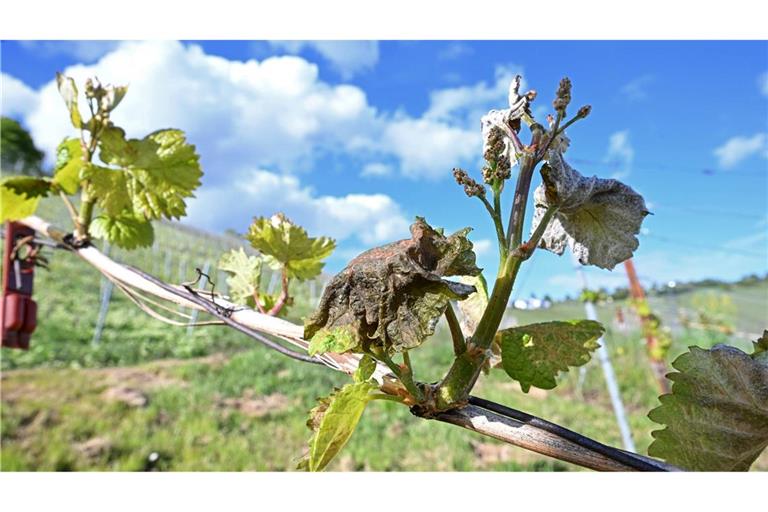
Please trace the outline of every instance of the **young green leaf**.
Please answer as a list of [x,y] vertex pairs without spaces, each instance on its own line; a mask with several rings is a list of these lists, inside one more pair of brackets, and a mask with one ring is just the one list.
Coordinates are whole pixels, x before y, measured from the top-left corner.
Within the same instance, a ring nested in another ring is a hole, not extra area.
[[589,320],[575,320],[573,321],[556,321],[533,324],[511,328],[499,331],[496,336],[501,348],[503,368],[511,377],[519,382],[523,391],[527,393],[532,385],[542,389],[552,389],[557,385],[556,377],[560,371],[568,371],[569,367],[581,366],[589,361],[591,352],[599,347],[597,341],[605,330],[600,323]]
[[88,164],[80,170],[80,179],[88,181],[87,189],[90,195],[96,198],[97,205],[109,216],[113,217],[123,215],[134,216],[131,210],[132,202],[128,190],[128,182],[130,177],[125,171],[106,168],[92,164]]
[[548,225],[540,242],[540,246],[560,256],[568,245],[582,264],[609,269],[631,257],[639,244],[635,235],[639,232],[642,221],[649,212],[642,197],[629,187],[616,180],[584,177],[569,165],[558,151],[548,151],[548,163],[541,168],[543,183],[536,188],[534,195],[535,208],[532,228],[534,232],[549,207],[558,207],[557,211]]
[[763,335],[755,341],[753,343],[753,352],[752,357],[757,360],[765,361],[768,365],[768,330],[764,330]]
[[79,130],[82,126],[82,118],[78,106],[78,91],[73,79],[60,73],[56,73],[56,78],[58,89],[65,103],[70,115],[70,119],[73,126]]
[[219,269],[228,273],[227,282],[229,293],[234,302],[242,304],[251,304],[254,299],[254,295],[259,289],[262,270],[262,261],[259,257],[247,255],[242,247],[241,248],[232,250],[221,257],[219,263]]
[[154,233],[152,225],[149,221],[128,213],[113,216],[100,215],[93,219],[90,226],[90,234],[95,238],[103,239],[108,241],[112,244],[125,249],[134,249],[140,247],[148,247],[152,245],[154,238]]
[[79,187],[81,179],[80,173],[84,165],[82,149],[80,140],[75,138],[69,138],[63,140],[59,145],[57,149],[57,159],[54,173],[53,182],[59,186],[64,192],[71,195],[76,193]]
[[708,350],[693,346],[671,364],[678,372],[669,373],[668,378],[673,381],[672,393],[660,396],[661,405],[650,412],[648,416],[652,421],[667,426],[651,433],[655,439],[648,449],[649,454],[684,468],[696,471],[746,471],[768,445],[768,359],[761,357],[765,352],[757,350],[761,343],[766,344],[764,337],[756,343],[756,352],[751,356],[734,347],[718,345]]
[[41,177],[25,176],[9,176],[0,181],[3,187],[8,189],[15,194],[27,199],[31,199],[45,197],[51,192],[52,184],[50,179]]
[[316,332],[311,338],[308,350],[309,355],[314,355],[328,352],[337,353],[343,353],[354,349],[359,348],[359,340],[355,332],[346,325],[342,325],[328,329],[323,328]]
[[202,172],[194,146],[187,143],[183,132],[175,129],[160,130],[152,133],[143,139],[125,139],[124,133],[121,129],[113,127],[104,131],[100,143],[100,157],[105,163],[123,168],[128,175],[127,185],[135,213],[151,220],[163,217],[170,219],[180,218],[186,214],[185,198],[193,197],[193,191],[199,186]]
[[335,248],[335,241],[326,237],[313,238],[308,236],[306,230],[290,221],[285,215],[279,213],[269,218],[262,217],[254,219],[246,236],[253,247],[260,251],[271,268],[280,270],[284,265],[290,278],[311,279],[319,275],[324,265],[322,261],[330,255]]
[[34,195],[30,196],[26,194],[18,193],[13,189],[5,184],[20,177],[9,177],[0,180],[0,222],[4,222],[10,220],[18,220],[34,214],[42,196],[40,195]]
[[376,360],[366,353],[361,359],[359,363],[358,367],[353,376],[355,382],[365,382],[369,380],[372,376],[375,371],[377,365]]
[[319,350],[331,333],[347,350],[361,351],[363,342],[390,352],[398,352],[418,346],[433,333],[438,319],[444,312],[450,300],[465,299],[475,291],[474,287],[442,279],[442,276],[478,274],[471,242],[466,238],[467,229],[446,237],[441,231],[433,229],[420,217],[411,227],[412,238],[369,250],[352,260],[348,266],[332,280],[326,288],[317,311],[305,323],[305,338],[314,341],[315,335],[320,339],[315,345]]
[[367,404],[371,399],[370,392],[377,389],[377,385],[369,381],[346,385],[325,399],[320,399],[320,404],[310,412],[310,417],[307,424],[315,432],[310,440],[308,459],[303,466],[310,471],[322,471],[342,449],[351,437],[362,415]]

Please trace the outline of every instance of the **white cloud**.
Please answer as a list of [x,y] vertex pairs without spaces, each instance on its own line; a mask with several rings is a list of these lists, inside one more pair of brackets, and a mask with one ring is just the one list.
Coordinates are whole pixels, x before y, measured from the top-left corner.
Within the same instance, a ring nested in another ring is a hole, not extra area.
[[655,80],[654,75],[646,74],[632,80],[621,87],[621,93],[629,99],[629,100],[636,101],[647,99],[649,95],[647,89]]
[[469,130],[429,119],[400,118],[389,122],[383,131],[383,144],[400,157],[402,174],[412,178],[423,177],[436,179],[442,176],[449,176],[452,168],[477,156],[482,146],[479,130]]
[[22,82],[9,75],[2,73],[0,76],[0,111],[2,115],[11,117],[26,116],[35,106],[37,102],[36,93]]
[[[522,67],[511,65],[497,67],[495,73],[495,81],[490,84],[482,81],[475,84],[437,90],[430,93],[430,105],[424,115],[425,118],[456,123],[473,128],[479,126],[481,116],[485,114],[490,108],[508,108],[508,94],[510,84],[515,75],[522,74]],[[524,81],[520,86],[523,92],[526,88]]]
[[362,72],[372,69],[378,61],[379,57],[378,41],[335,41],[319,40],[317,41],[270,41],[270,46],[295,54],[306,48],[311,48],[327,59],[339,73],[343,79],[348,79]]
[[722,145],[713,151],[718,160],[720,167],[727,169],[733,168],[744,160],[753,155],[760,154],[765,157],[768,157],[768,134],[764,133],[758,133],[751,137],[740,136],[732,137]]
[[[363,90],[353,85],[331,85],[319,79],[317,66],[299,57],[289,55],[242,62],[206,54],[199,46],[170,41],[124,42],[92,65],[73,65],[64,71],[79,83],[94,75],[113,83],[129,83],[129,92],[112,118],[133,137],[140,137],[162,125],[183,128],[202,156],[206,186],[229,179],[230,169],[241,169],[244,164],[291,173],[311,169],[318,155],[331,153],[352,156],[363,163],[387,160],[411,178],[449,176],[452,168],[478,159],[481,140],[478,118],[491,106],[504,106],[512,68],[498,68],[496,82],[436,91],[429,111],[420,117],[382,112],[370,105]],[[36,101],[27,93],[25,120],[39,146],[48,151],[50,157],[63,136],[72,133],[54,79],[35,91]],[[3,75],[3,81],[12,87],[21,83]]]
[[250,170],[239,173],[230,183],[212,187],[203,187],[197,193],[197,198],[190,203],[188,215],[183,221],[205,229],[231,227],[243,231],[253,216],[268,216],[281,211],[294,221],[302,225],[314,236],[322,235],[329,236],[341,241],[354,238],[367,245],[378,244],[408,237],[409,223],[399,205],[390,197],[384,194],[350,194],[342,196],[319,195],[310,187],[302,186],[297,176],[282,175],[264,170]]
[[64,40],[60,41],[19,41],[20,45],[29,50],[46,55],[65,55],[73,57],[81,61],[88,62],[93,62],[107,53],[115,49],[121,43],[117,41],[87,40],[73,41]]
[[761,74],[758,79],[759,87],[761,92],[764,96],[768,96],[768,71]]
[[609,138],[609,144],[605,159],[608,163],[617,169],[610,177],[617,179],[624,178],[630,174],[635,152],[629,138],[629,130],[623,130],[612,134]]
[[461,42],[451,42],[440,51],[438,52],[437,56],[439,60],[454,60],[471,55],[475,52],[473,50],[468,44]]
[[393,170],[391,166],[380,162],[372,162],[365,165],[362,170],[361,175],[367,177],[377,177],[388,176],[392,174]]
[[489,239],[481,239],[472,241],[473,245],[473,250],[477,256],[483,256],[489,253],[489,252],[494,245],[493,241]]
[[[207,184],[225,179],[230,169],[246,163],[291,171],[307,168],[318,151],[351,152],[366,144],[378,123],[375,110],[367,102],[364,92],[356,87],[345,85],[332,86],[319,80],[317,66],[297,57],[287,56],[241,62],[205,54],[199,46],[186,46],[176,41],[127,42],[92,65],[78,65],[67,68],[65,72],[79,83],[94,75],[111,82],[129,84],[129,92],[113,116],[114,121],[125,128],[130,136],[139,137],[164,125],[183,128],[201,153]],[[38,145],[51,152],[66,133],[73,133],[53,79],[37,92],[38,102],[25,118]]]

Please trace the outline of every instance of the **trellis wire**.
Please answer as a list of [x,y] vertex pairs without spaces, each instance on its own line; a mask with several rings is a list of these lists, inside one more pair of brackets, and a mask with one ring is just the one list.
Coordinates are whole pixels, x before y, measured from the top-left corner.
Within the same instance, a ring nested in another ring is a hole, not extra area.
[[[627,419],[624,406],[621,397],[616,378],[607,348],[605,337],[602,335],[598,341],[599,347],[597,350],[597,355],[602,368],[614,412],[620,431],[624,448],[632,453],[636,452],[635,446]],[[584,306],[587,319],[597,321],[598,319],[594,304],[590,301],[585,301]],[[588,289],[588,283],[586,275],[583,271],[577,259],[574,254],[574,263],[576,270],[582,281],[584,289]],[[583,382],[582,374],[579,374],[580,380]]]

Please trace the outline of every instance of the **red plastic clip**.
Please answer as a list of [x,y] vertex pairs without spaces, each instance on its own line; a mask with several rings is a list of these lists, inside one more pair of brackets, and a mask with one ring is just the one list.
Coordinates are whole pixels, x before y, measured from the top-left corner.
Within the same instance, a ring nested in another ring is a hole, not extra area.
[[7,222],[5,226],[5,241],[3,259],[2,299],[0,303],[0,322],[2,326],[2,334],[0,340],[3,347],[28,350],[31,336],[36,327],[37,305],[32,299],[35,259],[39,246],[34,243],[34,230],[22,224],[14,222]]

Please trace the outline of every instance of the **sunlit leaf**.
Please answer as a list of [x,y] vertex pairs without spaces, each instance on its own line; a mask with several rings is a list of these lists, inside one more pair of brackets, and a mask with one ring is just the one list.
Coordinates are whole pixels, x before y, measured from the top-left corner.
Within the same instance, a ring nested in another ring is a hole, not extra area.
[[532,231],[537,228],[548,208],[554,206],[558,208],[541,239],[540,246],[560,256],[568,245],[582,264],[609,269],[631,257],[639,244],[636,236],[639,232],[642,221],[649,212],[642,197],[629,187],[614,179],[586,178],[568,165],[559,152],[549,151],[548,162],[541,169],[543,182],[534,192],[535,208]]
[[527,393],[532,385],[542,389],[553,389],[557,384],[556,377],[561,372],[568,371],[569,367],[581,366],[590,360],[591,352],[599,347],[597,341],[605,330],[600,323],[589,320],[575,320],[573,321],[556,321],[533,324],[501,330],[496,335],[501,348],[503,368],[511,377],[519,382],[523,391]]
[[254,219],[246,236],[253,247],[260,251],[271,268],[278,270],[285,266],[289,277],[307,280],[319,275],[324,265],[322,261],[330,255],[335,248],[335,241],[326,237],[309,237],[305,229],[291,222],[285,215],[278,213],[270,218],[262,217]]
[[89,194],[96,198],[97,204],[108,216],[126,215],[133,216],[131,209],[132,204],[128,189],[128,181],[130,177],[125,171],[112,169],[89,164],[80,171],[80,178],[87,181]]
[[52,185],[51,180],[47,178],[22,175],[23,176],[10,176],[3,178],[0,182],[3,187],[24,198],[29,199],[45,197],[50,193]]
[[14,190],[23,190],[23,187],[12,188],[5,185],[10,182],[22,177],[8,177],[0,180],[0,222],[4,222],[10,220],[18,220],[34,214],[42,196],[40,195],[18,193]]
[[312,410],[307,425],[315,432],[309,443],[309,451],[308,458],[302,466],[310,471],[321,471],[327,466],[346,444],[352,435],[364,411],[367,404],[371,399],[370,392],[377,389],[377,385],[369,381],[365,381],[347,385],[336,391],[328,397],[319,400],[319,405]]
[[71,195],[76,193],[80,185],[80,173],[84,165],[82,149],[80,140],[76,138],[68,138],[61,142],[57,149],[57,158],[53,180],[64,192]]
[[115,216],[99,215],[92,220],[89,231],[91,235],[95,238],[107,240],[114,245],[126,249],[133,249],[141,247],[148,247],[152,245],[154,237],[154,233],[152,223],[142,218],[138,218],[130,214],[123,214]]
[[336,344],[354,351],[361,351],[363,341],[390,352],[406,350],[417,346],[434,333],[435,326],[450,300],[465,299],[476,290],[471,286],[442,279],[443,276],[462,275],[476,275],[481,271],[476,266],[471,242],[466,238],[467,229],[446,237],[441,231],[432,228],[420,217],[411,227],[412,238],[400,241],[370,250],[358,256],[328,284],[321,299],[318,309],[305,324],[305,338],[312,340],[317,336],[316,348],[330,342],[326,338],[332,335]]
[[227,282],[229,293],[234,302],[242,304],[250,304],[254,299],[254,294],[258,292],[261,278],[262,268],[262,261],[260,257],[247,255],[242,247],[224,254],[221,258],[218,265],[219,269],[228,273]]
[[474,287],[476,291],[471,294],[468,298],[459,302],[458,305],[462,315],[461,324],[461,328],[464,336],[470,336],[474,333],[485,310],[488,304],[488,293],[486,280],[481,273],[476,276],[461,276],[456,279],[463,283]]
[[648,414],[651,420],[667,427],[651,433],[655,439],[648,449],[649,454],[686,469],[698,471],[746,471],[768,445],[768,358],[763,357],[765,336],[755,344],[755,353],[751,356],[734,347],[718,345],[708,350],[693,346],[671,364],[678,372],[669,373],[668,378],[673,381],[672,393],[660,396],[661,405]]
[[194,146],[187,143],[183,131],[171,129],[155,131],[143,139],[126,139],[122,130],[113,127],[105,131],[100,141],[100,158],[106,163],[123,168],[130,175],[127,184],[135,213],[148,219],[167,218],[180,218],[186,214],[185,198],[193,197],[193,191],[199,186],[202,172]]

